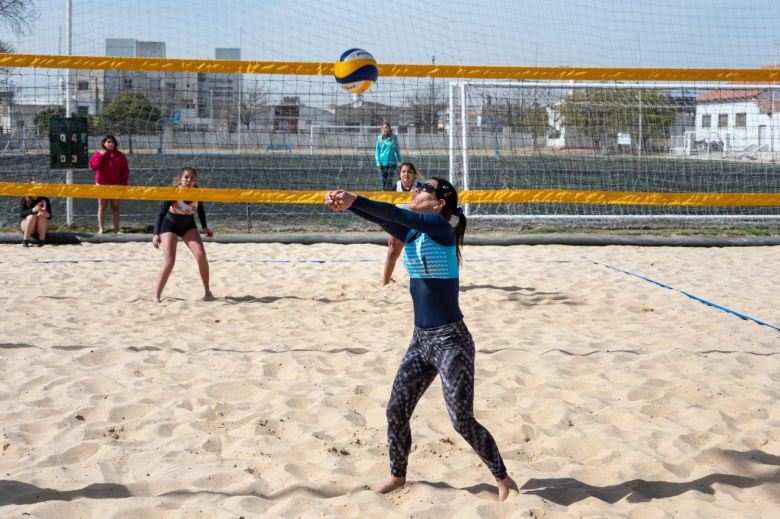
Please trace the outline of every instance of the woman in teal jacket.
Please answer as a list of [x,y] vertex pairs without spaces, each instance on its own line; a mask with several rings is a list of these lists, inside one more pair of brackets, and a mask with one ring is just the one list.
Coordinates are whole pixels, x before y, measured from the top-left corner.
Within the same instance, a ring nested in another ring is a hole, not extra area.
[[396,172],[397,166],[401,161],[400,151],[397,139],[392,130],[389,123],[384,121],[381,128],[381,133],[377,138],[375,155],[376,163],[380,172],[382,190],[387,191],[395,191]]

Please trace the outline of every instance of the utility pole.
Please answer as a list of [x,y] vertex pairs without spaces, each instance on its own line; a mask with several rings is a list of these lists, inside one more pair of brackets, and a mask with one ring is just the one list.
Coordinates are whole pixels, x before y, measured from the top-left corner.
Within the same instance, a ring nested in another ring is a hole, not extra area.
[[[238,153],[241,154],[242,152],[242,99],[243,74],[241,72],[238,76],[238,96],[237,119],[237,143]],[[239,29],[239,59],[241,59],[242,33],[242,28]]]
[[[65,97],[65,118],[71,118],[71,69],[67,69],[66,74]],[[67,7],[67,56],[72,55],[72,0],[68,0]],[[71,226],[73,223],[73,198],[66,198],[66,225]],[[73,184],[74,169],[66,169],[66,184]]]
[[[773,87],[776,85],[772,85],[771,97],[770,120],[770,145],[771,159],[774,164],[775,160],[775,152],[776,148],[775,139],[776,138],[775,125],[776,116],[775,103],[776,89]],[[780,40],[774,40],[773,43],[775,47],[774,71],[778,70],[778,46],[780,46]]]
[[[643,136],[643,119],[642,108],[643,110],[642,101],[642,91],[640,88],[639,93],[639,108],[638,149],[638,157],[640,160],[642,156]],[[640,36],[641,35],[637,34],[638,60],[638,66],[641,67],[641,41]]]
[[[430,112],[431,110],[430,119],[430,133],[435,133],[435,120],[434,116],[435,112],[435,86],[434,84],[435,80],[433,76],[431,76],[431,82],[430,89],[431,87],[430,100]],[[432,65],[436,66],[435,65],[435,56],[432,56]]]

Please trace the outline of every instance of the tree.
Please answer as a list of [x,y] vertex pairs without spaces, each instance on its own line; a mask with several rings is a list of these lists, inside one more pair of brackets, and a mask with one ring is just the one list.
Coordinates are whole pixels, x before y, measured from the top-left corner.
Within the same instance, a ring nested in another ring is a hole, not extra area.
[[252,125],[265,121],[267,126],[272,123],[273,118],[269,104],[270,102],[270,94],[268,88],[258,85],[247,91],[242,93],[242,101],[241,122],[248,130]]
[[527,106],[523,105],[518,109],[519,113],[514,120],[514,127],[522,133],[531,134],[533,138],[533,148],[537,149],[537,140],[540,136],[547,137],[550,128],[548,120],[548,116],[546,108],[535,103]]
[[[5,27],[9,29],[13,33],[17,35],[24,34],[29,28],[32,21],[36,16],[32,0],[0,0],[0,28]],[[10,70],[3,67],[0,71],[0,90],[5,91],[0,100],[0,104],[11,103],[13,96],[9,74]],[[14,53],[14,48],[10,43],[0,40],[0,53]]]
[[[24,34],[30,27],[31,23],[37,16],[32,0],[0,0],[0,26],[5,26],[13,33],[17,35]],[[13,46],[7,42],[0,41],[0,52],[5,53],[9,53],[14,52]]]
[[[247,91],[242,91],[241,100],[241,111],[240,116],[242,127],[248,129],[253,125],[265,121],[267,126],[272,124],[273,117],[270,104],[270,93],[268,89],[261,85],[257,85]],[[225,112],[225,122],[229,131],[235,131],[238,118],[238,102],[227,105]]]
[[65,109],[62,107],[53,107],[42,111],[37,114],[34,119],[34,122],[38,137],[40,138],[44,137],[48,138],[50,127],[50,117],[65,117]]
[[547,138],[550,128],[546,106],[539,102],[541,95],[527,90],[506,90],[490,93],[485,91],[482,96],[482,126],[492,126],[496,132],[498,128],[510,128],[514,131],[532,136],[534,149],[537,149],[539,138]]
[[418,131],[434,133],[438,130],[438,113],[445,108],[448,104],[444,101],[443,88],[437,86],[433,88],[422,87],[416,91],[414,95],[407,98],[406,104],[411,109],[412,120],[414,125]]
[[645,149],[650,139],[665,139],[669,137],[670,126],[676,115],[676,110],[666,94],[652,90],[630,89],[625,90],[611,89],[588,89],[577,91],[563,98],[560,110],[564,125],[575,127],[593,140],[595,150],[601,149],[603,143],[613,142],[619,132],[631,133],[638,138],[640,119],[642,123],[642,144]]
[[12,31],[17,34],[23,34],[30,26],[30,24],[37,16],[32,0],[0,0],[0,18],[3,22],[3,24],[9,26]]
[[129,139],[129,153],[133,154],[132,141],[132,136],[140,134],[157,134],[160,130],[159,120],[161,116],[161,110],[149,101],[142,94],[135,92],[126,92],[116,97],[100,114],[97,119],[98,128],[103,132],[119,135],[127,135]]

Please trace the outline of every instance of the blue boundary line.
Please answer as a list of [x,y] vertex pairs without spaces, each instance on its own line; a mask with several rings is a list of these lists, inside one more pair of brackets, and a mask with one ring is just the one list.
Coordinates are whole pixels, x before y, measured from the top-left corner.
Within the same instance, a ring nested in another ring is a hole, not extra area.
[[603,263],[593,262],[616,271],[635,277],[664,288],[678,292],[694,300],[727,313],[731,314],[744,320],[750,321],[762,326],[765,326],[780,332],[780,327],[778,327],[746,315],[704,299],[682,290],[680,290],[650,278]]

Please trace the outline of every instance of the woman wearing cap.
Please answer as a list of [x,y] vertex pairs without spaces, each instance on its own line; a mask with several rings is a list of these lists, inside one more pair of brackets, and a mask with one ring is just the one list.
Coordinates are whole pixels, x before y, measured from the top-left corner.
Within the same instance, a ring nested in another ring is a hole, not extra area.
[[446,407],[453,426],[473,448],[497,481],[499,501],[505,501],[513,485],[493,437],[473,416],[474,368],[475,345],[465,323],[458,303],[459,287],[459,268],[466,218],[458,204],[457,192],[448,180],[434,177],[415,189],[409,210],[386,203],[373,201],[340,189],[326,194],[325,203],[335,211],[348,210],[381,226],[385,231],[405,242],[404,261],[409,273],[415,325],[413,336],[396,374],[386,412],[388,423],[388,443],[391,474],[389,479],[375,489],[382,494],[405,485],[408,458],[411,447],[410,419],[420,398],[438,374],[441,378]]

